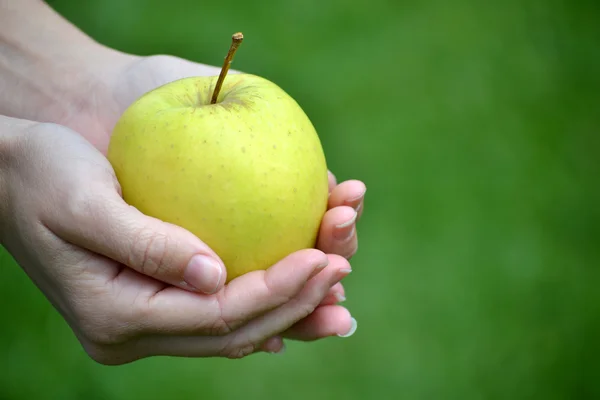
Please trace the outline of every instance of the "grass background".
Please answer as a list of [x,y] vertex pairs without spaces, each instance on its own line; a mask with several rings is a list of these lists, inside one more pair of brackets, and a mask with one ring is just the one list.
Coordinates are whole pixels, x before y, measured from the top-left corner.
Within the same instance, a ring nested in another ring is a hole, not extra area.
[[233,399],[339,399],[591,399],[600,397],[600,292],[596,289],[600,280],[600,49],[600,6],[594,1],[453,1],[331,0],[275,1],[97,0],[93,1],[55,0],[50,4],[77,25],[104,44],[138,54],[166,53],[220,66],[232,32],[243,31],[246,39],[233,67],[270,78],[295,97],[312,119],[321,135],[331,169],[342,179],[357,178],[368,184],[366,211],[359,225],[360,251],[353,261],[354,273],[346,280],[348,307],[359,322],[357,333],[349,339],[334,338],[310,344],[290,343],[284,356],[257,355],[241,360],[155,358],[120,367],[103,367],[88,360],[64,322],[5,252],[1,254],[0,311],[4,321],[0,330],[0,399]]

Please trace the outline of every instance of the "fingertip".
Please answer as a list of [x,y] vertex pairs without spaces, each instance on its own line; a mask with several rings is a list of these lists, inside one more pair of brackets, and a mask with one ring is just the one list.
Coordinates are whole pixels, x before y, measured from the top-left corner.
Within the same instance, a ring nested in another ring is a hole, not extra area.
[[330,192],[335,188],[337,184],[337,180],[334,174],[330,171],[328,171],[328,176],[329,192]]
[[338,338],[339,337],[346,338],[352,336],[356,332],[357,328],[357,320],[354,318],[350,316],[349,323],[350,321],[349,327],[345,328],[339,333],[337,333]]
[[275,336],[268,339],[262,344],[261,349],[262,351],[273,354],[282,354],[285,352],[286,348],[285,344],[283,340],[280,336]]
[[227,271],[226,267],[221,263],[223,262],[218,262],[219,265],[221,269],[220,278],[218,282],[215,291],[212,293],[217,293],[223,289],[227,281]]
[[344,332],[348,332],[348,331],[351,325],[351,322],[352,316],[349,310],[345,307],[339,306],[337,309],[336,314],[337,312],[336,319],[337,321],[339,326],[339,330],[342,334]]
[[[319,273],[329,265],[329,258],[322,250],[308,248],[297,251],[284,258],[260,274],[254,274],[259,271],[251,272],[240,278],[244,278],[244,285],[254,284],[268,287],[270,292],[276,291],[278,293],[290,298],[296,295],[306,284],[311,278]],[[242,285],[241,282],[235,285]]]
[[331,192],[328,203],[328,207],[331,208],[344,205],[349,206],[356,209],[363,200],[366,192],[366,186],[362,181],[356,180],[349,180],[343,182],[336,186],[334,190]]
[[334,211],[335,209],[335,214],[332,212],[332,215],[330,221],[335,227],[339,229],[348,227],[355,223],[357,217],[357,213],[355,209],[349,206],[343,205],[329,211]]
[[349,260],[342,256],[337,254],[328,254],[329,264],[330,265],[341,271],[351,271],[351,264],[350,266]]
[[329,259],[327,254],[322,251],[318,249],[304,249],[293,254],[298,257],[305,263],[311,265],[315,268],[319,268],[319,267],[323,268],[329,264]]
[[354,179],[346,181],[350,187],[351,184],[351,186],[353,191],[358,193],[360,197],[364,196],[367,190],[366,184],[362,181]]
[[213,294],[217,292],[222,288],[225,281],[227,272],[223,265],[212,257],[202,254],[195,254],[190,260],[184,271],[183,276],[185,285],[182,285],[187,289],[200,292],[206,294]]
[[311,341],[329,337],[349,337],[355,333],[357,326],[356,320],[345,307],[338,305],[326,305],[319,307],[310,315],[297,323],[285,332],[283,336],[288,339],[304,341]]

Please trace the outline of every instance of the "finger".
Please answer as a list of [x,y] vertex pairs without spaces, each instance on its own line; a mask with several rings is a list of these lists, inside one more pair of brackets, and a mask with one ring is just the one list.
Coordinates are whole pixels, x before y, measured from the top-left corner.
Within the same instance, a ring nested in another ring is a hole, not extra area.
[[[186,357],[197,357],[220,356],[232,358],[240,358],[261,350],[261,346],[270,338],[278,336],[314,311],[333,285],[338,282],[349,273],[350,267],[347,261],[341,257],[329,254],[329,265],[311,279],[294,299],[260,317],[253,320],[239,329],[225,336],[199,336],[151,335],[140,338],[136,343],[134,357],[140,358],[158,355]],[[210,297],[215,296],[199,296],[192,293],[179,291],[187,296]]]
[[[323,306],[328,305],[333,305],[339,302],[345,301],[343,284],[340,281],[331,287],[327,295],[314,312],[305,319],[300,321],[290,329],[286,334],[291,338],[301,340],[297,337],[313,337],[316,335],[322,335],[321,337],[329,336],[332,334],[323,334],[324,329],[317,318],[317,325],[313,327],[315,318],[312,316],[316,313],[321,314]],[[278,335],[268,339],[260,345],[260,351],[271,353],[276,353],[281,354],[286,351],[282,336]],[[344,323],[340,323],[336,320],[335,315],[331,322],[330,326],[325,326],[325,328],[332,329],[336,332],[344,332]]]
[[290,328],[282,334],[283,338],[302,341],[312,341],[323,338],[333,336],[348,337],[353,335],[357,328],[357,323],[346,308],[336,305],[320,306],[310,315]]
[[322,220],[317,241],[317,248],[326,253],[337,254],[349,259],[356,253],[358,244],[355,223],[357,218],[357,214],[355,210],[348,206],[339,206],[326,212]]
[[337,181],[335,175],[330,171],[328,171],[328,180],[329,188],[329,192],[330,194],[335,187],[336,187],[337,183]]
[[174,288],[169,288],[144,296],[139,296],[134,309],[140,334],[207,335],[224,335],[236,329],[250,320],[280,306],[299,294],[309,279],[322,271],[329,262],[328,257],[320,251],[313,249],[306,249],[291,254],[267,270],[254,271],[243,275],[233,280],[217,294],[210,296],[201,296]]
[[328,205],[328,209],[330,209],[341,206],[348,206],[353,208],[357,211],[359,219],[362,214],[364,202],[364,198],[366,191],[366,187],[363,182],[356,180],[350,180],[341,183],[334,188],[329,197]]
[[329,259],[325,253],[315,249],[307,249],[296,252],[282,260],[272,267],[265,271],[252,271],[233,280],[218,294],[222,316],[232,330],[252,319],[286,303],[298,295],[310,279],[321,272],[329,263]]
[[315,310],[334,284],[340,281],[351,272],[350,266],[345,258],[335,255],[329,255],[329,265],[320,273],[308,282],[300,294],[289,302],[262,316],[253,320],[235,332],[229,337],[223,337],[223,347],[220,353],[228,357],[234,357],[238,354],[250,354],[266,339],[287,330],[299,321],[307,317]]
[[204,293],[214,293],[222,288],[226,279],[226,271],[222,261],[205,243],[185,229],[145,215],[125,203],[119,196],[116,187],[98,187],[79,195],[75,194],[46,224],[60,238],[115,260],[147,276],[181,288]]
[[285,344],[281,336],[275,336],[268,339],[260,346],[260,350],[266,352],[274,354],[281,354],[285,352]]
[[344,287],[340,281],[331,288],[326,296],[320,304],[320,306],[337,304],[345,301],[346,300]]

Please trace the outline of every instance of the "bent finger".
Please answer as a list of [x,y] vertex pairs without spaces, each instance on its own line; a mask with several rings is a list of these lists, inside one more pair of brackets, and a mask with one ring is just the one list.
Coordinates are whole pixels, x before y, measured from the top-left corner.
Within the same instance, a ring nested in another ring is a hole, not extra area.
[[356,180],[350,180],[341,183],[334,188],[330,195],[328,203],[328,209],[332,209],[341,206],[348,206],[353,208],[357,211],[359,219],[362,214],[364,206],[364,199],[366,191],[366,186],[362,181]]
[[348,337],[353,335],[357,328],[357,323],[346,308],[338,305],[320,306],[310,315],[290,328],[282,334],[283,338],[302,341],[312,341],[331,336]]
[[336,254],[349,259],[356,253],[358,244],[355,226],[357,215],[356,211],[352,208],[348,206],[340,206],[326,212],[322,220],[317,242],[317,248],[327,253]]
[[233,331],[250,320],[284,304],[299,294],[309,280],[325,268],[329,262],[329,258],[323,253],[315,249],[306,249],[293,253],[265,271],[254,271],[243,275],[233,280],[217,294],[210,296],[186,292],[172,287],[138,298],[136,309],[141,333],[146,334],[199,335],[224,335]]
[[320,273],[329,263],[329,259],[325,253],[315,249],[305,249],[292,254],[265,271],[252,271],[233,280],[218,294],[222,315],[231,331],[253,319],[288,302],[299,294],[310,279]]
[[292,326],[312,313],[327,294],[332,286],[349,274],[351,270],[347,260],[337,255],[329,255],[329,265],[320,273],[309,281],[298,296],[283,305],[264,315],[253,320],[233,333],[230,337],[223,337],[223,345],[222,354],[229,356],[239,354],[252,353],[264,340],[287,330]]
[[[339,256],[329,255],[329,265],[307,283],[298,296],[292,300],[260,317],[253,320],[241,328],[227,335],[221,336],[203,336],[160,334],[144,336],[136,342],[135,347],[129,351],[134,353],[129,356],[135,359],[159,355],[165,356],[188,357],[211,357],[218,356],[230,358],[241,358],[259,351],[264,351],[263,346],[270,338],[278,336],[311,313],[325,296],[331,287],[349,273],[349,265],[346,260]],[[195,294],[179,290],[179,292],[188,296]]]

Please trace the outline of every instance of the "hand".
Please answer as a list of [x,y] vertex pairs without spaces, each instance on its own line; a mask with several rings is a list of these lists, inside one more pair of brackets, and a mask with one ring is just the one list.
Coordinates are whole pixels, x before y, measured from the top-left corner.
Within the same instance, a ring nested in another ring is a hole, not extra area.
[[[355,330],[356,323],[344,308],[334,304],[345,298],[340,282],[350,258],[357,249],[355,223],[363,211],[364,183],[352,180],[338,185],[330,174],[329,209],[323,219],[316,250],[305,250],[291,255],[267,271],[251,272],[223,287],[224,268],[220,259],[197,238],[181,228],[144,216],[123,202],[111,167],[104,157],[112,128],[125,108],[140,95],[164,83],[187,76],[219,73],[218,69],[169,56],[139,57],[126,55],[98,44],[54,13],[44,2],[31,1],[11,2],[9,12],[0,14],[0,32],[4,36],[0,80],[0,111],[8,116],[61,124],[72,130],[54,124],[27,125],[27,135],[13,141],[12,156],[6,156],[7,147],[0,145],[0,172],[11,171],[1,176],[0,239],[68,321],[92,357],[104,363],[120,363],[155,354],[244,356],[251,348],[275,352],[283,346],[282,337],[307,341]],[[186,265],[194,254],[203,254],[214,261],[212,273],[186,273]],[[329,264],[321,272],[315,273],[325,258]],[[196,292],[182,281],[193,281]],[[34,29],[39,35],[26,35]],[[4,168],[7,159],[14,161]]]
[[102,364],[120,364],[155,355],[200,357],[219,356],[236,358],[262,351],[277,352],[283,349],[283,338],[309,341],[328,336],[352,333],[355,327],[347,310],[337,304],[336,286],[350,271],[350,264],[342,257],[308,249],[291,254],[266,271],[255,271],[234,279],[224,288],[221,281],[215,294],[196,293],[177,287],[185,279],[187,263],[195,255],[203,255],[222,268],[222,262],[206,245],[186,230],[143,215],[122,200],[113,170],[103,155],[81,136],[71,130],[55,124],[37,124],[0,118],[0,152],[3,204],[0,229],[0,240],[35,283],[65,318],[89,355]]
[[[106,153],[112,130],[119,117],[131,103],[144,94],[164,84],[186,77],[219,74],[221,68],[196,63],[176,57],[166,56],[137,57],[111,51],[106,53],[106,58],[111,62],[104,62],[100,67],[94,66],[92,75],[97,78],[88,80],[93,83],[86,94],[87,98],[95,99],[91,104],[81,100],[78,112],[66,113],[64,118],[58,120],[61,124],[65,124],[81,133],[102,152]],[[327,211],[322,222],[316,248],[326,253],[337,254],[349,259],[356,253],[358,245],[356,229],[356,223],[362,215],[366,188],[363,182],[351,180],[337,184],[335,176],[329,172],[330,194]],[[339,298],[344,298],[343,288],[340,283],[336,288]],[[232,69],[229,73],[239,73]]]

